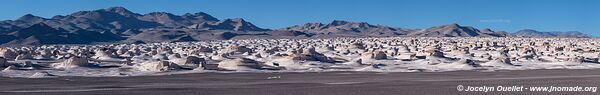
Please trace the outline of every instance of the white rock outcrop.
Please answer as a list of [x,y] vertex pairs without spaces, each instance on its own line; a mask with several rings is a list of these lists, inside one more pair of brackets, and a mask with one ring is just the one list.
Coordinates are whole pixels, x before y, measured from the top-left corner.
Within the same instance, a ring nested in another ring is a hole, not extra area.
[[0,57],[3,57],[8,60],[12,60],[16,58],[18,55],[16,52],[10,49],[6,48],[0,48]]
[[259,62],[251,59],[244,58],[241,58],[237,59],[225,60],[218,63],[218,68],[225,70],[234,70],[232,71],[239,70],[253,70],[260,69],[262,67]]
[[361,57],[361,58],[366,60],[368,59],[379,60],[383,60],[387,59],[387,55],[383,52],[381,51],[377,51],[375,52],[367,52],[362,54]]
[[[102,76],[121,76],[131,74],[137,74],[141,71],[162,72],[172,72],[190,70],[204,70],[261,71],[270,70],[275,71],[279,70],[284,71],[375,71],[388,72],[425,71],[481,70],[512,70],[541,69],[591,69],[600,68],[600,41],[596,38],[507,38],[455,37],[408,37],[356,38],[347,38],[299,39],[250,39],[183,42],[173,42],[138,44],[73,45],[54,45],[19,47],[0,47],[0,68],[9,68],[2,76],[27,76],[41,70],[47,71],[51,74],[66,75],[61,68],[84,67],[103,67],[101,68],[74,68],[69,71],[78,71],[71,74],[96,74]],[[47,67],[60,68],[55,70],[51,68],[45,69]]]
[[89,59],[86,57],[85,57],[74,56],[66,60],[58,65],[59,68],[64,68],[81,67],[88,67],[92,65],[92,64],[89,63]]
[[177,64],[167,61],[155,61],[157,62],[143,63],[140,65],[142,66],[138,66],[138,69],[144,71],[163,71],[178,70],[182,68]]

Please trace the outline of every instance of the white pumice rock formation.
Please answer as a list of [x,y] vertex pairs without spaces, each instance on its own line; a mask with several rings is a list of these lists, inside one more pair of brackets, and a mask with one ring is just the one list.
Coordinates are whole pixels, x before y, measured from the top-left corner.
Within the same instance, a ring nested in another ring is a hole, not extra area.
[[218,63],[218,68],[225,70],[233,70],[231,71],[240,70],[254,70],[262,68],[262,66],[260,62],[251,59],[243,58],[239,58],[237,59],[225,60]]
[[156,72],[165,71],[178,70],[182,68],[177,64],[167,61],[153,61],[155,62],[142,63],[137,65],[137,68],[142,71],[152,71]]
[[288,54],[287,55],[286,57],[292,60],[308,61],[312,61],[329,62],[333,62],[333,60],[332,59],[328,57],[323,54],[319,53],[314,49],[316,48],[309,48],[307,49],[295,50]]
[[27,78],[53,78],[58,76],[51,74],[48,72],[37,72],[32,75]]
[[383,52],[381,51],[378,51],[374,52],[367,52],[362,54],[361,58],[364,59],[369,59],[378,60],[382,60],[387,59],[387,55]]
[[14,59],[19,55],[11,49],[7,48],[0,48],[0,57],[4,57],[5,59],[10,60]]
[[244,53],[251,53],[253,50],[249,48],[248,48],[245,46],[231,46],[227,48],[228,50],[227,52],[239,53],[243,54]]
[[86,57],[74,56],[66,60],[57,66],[60,68],[64,68],[81,67],[88,67],[92,65],[89,63],[89,59]]
[[[259,39],[202,41],[194,42],[173,42],[138,44],[77,45],[54,45],[19,47],[0,47],[0,68],[6,68],[10,66],[10,71],[0,73],[4,76],[28,77],[34,75],[30,72],[44,71],[61,76],[65,75],[82,76],[122,76],[117,73],[145,75],[149,72],[173,72],[186,71],[191,72],[218,71],[279,71],[283,72],[292,71],[363,71],[394,72],[437,71],[472,70],[516,70],[539,69],[591,69],[600,68],[599,60],[600,54],[600,39],[596,38],[496,38],[462,37],[386,37],[382,38],[340,38],[318,39]],[[64,68],[77,71],[66,74],[55,68]],[[101,68],[72,68],[72,67],[92,66]]]
[[23,54],[19,54],[15,59],[16,60],[22,60],[33,59],[33,58],[32,54],[28,53],[21,53]]

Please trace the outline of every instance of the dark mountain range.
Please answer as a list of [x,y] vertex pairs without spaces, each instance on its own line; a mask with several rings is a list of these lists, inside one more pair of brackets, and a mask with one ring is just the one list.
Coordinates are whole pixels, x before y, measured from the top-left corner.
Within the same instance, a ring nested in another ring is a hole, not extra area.
[[16,31],[5,34],[3,37],[8,38],[1,41],[0,42],[10,45],[32,45],[55,44],[89,44],[97,42],[108,42],[122,40],[123,38],[117,35],[113,34],[109,32],[101,33],[103,32],[97,32],[81,30],[77,31],[68,31],[61,28],[54,28],[47,25],[43,23],[38,23],[26,28]]
[[432,27],[427,29],[416,31],[409,34],[407,35],[411,36],[428,37],[503,37],[507,36],[506,33],[501,32],[497,33],[489,29],[480,30],[473,27],[467,26],[461,26],[457,24],[448,24],[450,25],[445,25]]
[[244,19],[240,18],[235,18],[233,19],[227,19],[216,22],[204,22],[199,24],[195,24],[188,27],[189,28],[193,29],[212,30],[224,30],[243,31],[269,31],[271,30],[267,29],[260,28],[256,26],[249,22],[246,22]]
[[205,22],[218,22],[219,20],[205,13],[196,13],[192,14],[188,13],[181,16],[176,15],[164,12],[151,12],[153,13],[146,14],[142,16],[138,17],[140,19],[144,21],[155,22],[160,24],[164,27],[179,28],[184,28],[191,25],[195,24],[199,24]]
[[399,28],[395,28],[381,25],[372,25],[365,22],[353,22],[338,20],[334,20],[334,21],[328,24],[316,23],[307,23],[303,25],[298,25],[285,28],[279,30],[294,31],[298,31],[307,33],[311,33],[319,35],[326,35],[347,36],[397,36],[404,35],[408,33],[413,30],[407,30]]
[[4,46],[25,45],[64,44],[84,44],[107,43],[138,43],[161,42],[193,41],[208,40],[246,39],[263,38],[318,38],[341,37],[378,37],[399,36],[422,37],[592,37],[578,32],[539,32],[532,30],[525,30],[511,34],[502,31],[496,32],[490,29],[484,29],[480,30],[473,27],[454,24],[433,27],[426,29],[410,29],[398,28],[381,25],[374,25],[364,22],[354,22],[339,20],[335,20],[329,24],[317,23],[308,23],[274,30],[261,28],[241,18],[224,19],[220,20],[208,14],[202,12],[179,15],[163,12],[153,12],[145,14],[140,14],[132,12],[122,7],[111,7],[111,8],[88,11],[81,11],[66,15],[59,15],[49,18],[45,18],[27,14],[15,20],[10,20],[0,21],[0,44]]

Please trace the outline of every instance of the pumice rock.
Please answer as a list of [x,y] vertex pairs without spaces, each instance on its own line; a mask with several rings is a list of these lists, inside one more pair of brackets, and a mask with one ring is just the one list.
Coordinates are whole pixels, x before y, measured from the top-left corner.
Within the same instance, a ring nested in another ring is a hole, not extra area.
[[174,54],[172,54],[167,57],[169,59],[178,59],[183,57],[179,54],[177,53],[176,53]]
[[375,52],[371,52],[363,53],[361,57],[363,59],[367,60],[367,59],[382,60],[387,59],[387,55],[383,52],[381,51],[377,51]]
[[400,60],[405,61],[411,61],[416,59],[416,54],[412,53],[403,53],[405,54],[401,54],[399,57]]
[[253,50],[244,46],[232,46],[228,48],[228,52],[233,52],[242,54],[245,53],[251,53],[252,51]]
[[29,78],[49,78],[58,77],[55,75],[51,74],[47,72],[36,72],[36,73],[28,77]]
[[330,62],[334,62],[333,61],[332,59],[328,57],[323,54],[319,53],[314,49],[316,48],[307,48],[309,49],[304,49],[295,51],[291,51],[293,52],[287,56],[286,57],[293,60],[310,61]]
[[500,67],[507,67],[514,66],[514,65],[509,58],[499,58],[495,59],[491,61],[484,63],[480,64],[481,66],[485,66]]
[[260,69],[263,67],[259,64],[262,64],[262,62],[259,62],[251,59],[243,58],[237,58],[239,59],[225,60],[224,61],[217,63],[219,64],[218,67],[219,68],[223,70],[233,70],[231,71],[240,70],[253,70]]
[[353,43],[348,46],[349,48],[354,49],[365,49],[364,44],[359,42],[355,43]]
[[[5,72],[0,72],[4,76],[15,76],[28,77],[34,74],[24,72],[38,72],[45,71],[58,76],[122,76],[131,74],[140,75],[165,74],[159,72],[184,72],[188,70],[195,70],[192,72],[202,72],[206,70],[212,72],[245,71],[292,72],[315,71],[364,71],[387,72],[404,72],[417,70],[438,72],[462,70],[516,70],[565,68],[592,69],[600,68],[598,57],[600,53],[600,41],[596,38],[492,38],[470,37],[408,37],[356,38],[347,38],[299,39],[247,39],[182,42],[173,42],[138,44],[72,45],[55,45],[20,47],[10,47],[0,48],[0,57],[4,57],[5,61],[0,60],[0,68],[11,67]],[[65,72],[60,68],[65,68],[75,72]],[[73,67],[102,67],[100,68],[71,68]],[[40,69],[35,68],[37,65]]]
[[213,49],[208,47],[199,47],[201,48],[197,50],[200,52],[213,52]]
[[447,58],[443,55],[445,55],[442,51],[435,49],[428,49],[424,50],[425,57],[426,59],[439,58]]
[[4,68],[10,66],[10,65],[4,57],[0,57],[0,68]]
[[399,47],[398,45],[398,51],[396,52],[402,53],[406,53],[411,52],[409,48],[408,47],[404,45],[400,45]]
[[37,52],[38,55],[36,55],[32,58],[37,59],[43,59],[41,60],[46,59],[52,59],[50,58],[54,55],[51,50],[45,49],[38,51]]
[[117,56],[112,54],[112,53],[104,51],[105,50],[96,50],[95,52],[95,56],[94,54],[93,58],[103,60],[110,60],[116,58],[117,58]]
[[60,67],[66,68],[79,67],[87,67],[92,65],[89,63],[89,59],[85,57],[73,56],[75,57],[72,57],[66,60],[61,64],[60,63]]
[[157,62],[143,63],[139,65],[142,65],[137,68],[143,71],[163,71],[178,70],[182,68],[178,65],[174,63],[167,61],[155,61]]
[[576,57],[569,58],[568,61],[571,62],[580,63],[584,62],[584,57],[580,56],[576,56]]
[[16,58],[18,55],[17,53],[10,49],[6,48],[0,48],[0,57],[2,57],[8,60],[12,60]]
[[19,54],[15,59],[16,60],[20,60],[33,59],[33,56],[29,53],[21,53],[23,54]]
[[196,68],[201,67],[207,64],[206,60],[204,58],[200,58],[195,56],[188,56],[184,59],[180,59],[175,62],[177,64],[183,67],[187,67],[191,66],[192,68]]
[[14,66],[10,65],[6,67],[0,72],[8,72],[13,70],[17,70],[18,68]]
[[467,59],[459,59],[459,60],[450,64],[443,64],[448,67],[455,68],[467,69],[475,67],[479,67],[480,65],[475,63],[473,60]]
[[180,66],[174,63],[173,63],[166,61],[161,61],[157,63],[155,69],[155,70],[162,71],[173,70],[177,70],[181,68]]

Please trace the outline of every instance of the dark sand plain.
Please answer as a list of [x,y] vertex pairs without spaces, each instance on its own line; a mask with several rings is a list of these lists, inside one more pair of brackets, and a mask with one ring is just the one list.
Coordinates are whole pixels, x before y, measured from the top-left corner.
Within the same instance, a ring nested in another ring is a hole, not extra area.
[[0,95],[79,95],[83,94],[88,95],[426,95],[487,94],[507,95],[522,94],[539,94],[543,95],[554,94],[582,94],[599,95],[600,91],[596,92],[533,92],[529,91],[513,92],[466,92],[457,90],[457,85],[470,86],[523,86],[527,87],[534,86],[590,86],[595,87],[600,86],[600,70],[595,69],[593,70],[535,70],[513,71],[495,71],[491,72],[473,71],[435,72],[386,73],[374,72],[307,72],[303,73],[297,72],[273,73],[203,73],[156,76],[114,77],[66,77],[35,79],[19,78],[0,78]]

